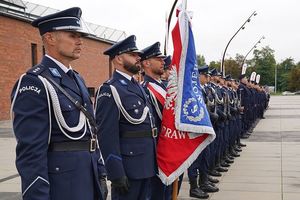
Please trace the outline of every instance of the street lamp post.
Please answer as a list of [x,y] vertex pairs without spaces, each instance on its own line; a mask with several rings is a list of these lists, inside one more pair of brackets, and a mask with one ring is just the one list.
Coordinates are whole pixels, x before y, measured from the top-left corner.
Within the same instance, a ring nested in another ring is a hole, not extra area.
[[256,48],[258,46],[256,45],[262,42],[260,41],[266,38],[263,36],[254,44],[254,45],[247,53],[244,58],[242,62],[241,67],[242,68],[246,59],[246,58],[252,50]]
[[274,92],[277,93],[277,65],[275,65],[275,81],[274,79],[275,83]]
[[227,44],[224,51],[221,63],[221,69],[220,69],[223,73],[223,77],[225,74],[225,70],[224,61],[226,52],[229,45],[232,40],[237,34],[239,31],[245,28],[245,25],[246,23],[251,21],[251,17],[254,16],[258,15],[257,14],[257,13],[255,10],[247,19],[242,25],[231,38]]

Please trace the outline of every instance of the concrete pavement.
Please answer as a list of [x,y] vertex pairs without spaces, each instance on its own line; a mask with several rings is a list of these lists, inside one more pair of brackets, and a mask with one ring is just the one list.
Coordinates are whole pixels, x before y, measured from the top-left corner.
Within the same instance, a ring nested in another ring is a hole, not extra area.
[[[214,194],[210,194],[209,200],[300,200],[300,96],[272,96],[269,109],[265,113],[266,119],[262,119],[257,125],[249,139],[242,141],[247,144],[241,153],[241,157],[235,159],[234,164],[230,167],[228,172],[223,174],[218,185],[220,191]],[[10,121],[0,122],[0,200],[12,200],[21,199],[20,190],[20,179],[15,168],[15,140],[10,130]],[[195,199],[189,197],[189,186],[187,178],[185,176],[183,183],[178,199],[180,200]]]

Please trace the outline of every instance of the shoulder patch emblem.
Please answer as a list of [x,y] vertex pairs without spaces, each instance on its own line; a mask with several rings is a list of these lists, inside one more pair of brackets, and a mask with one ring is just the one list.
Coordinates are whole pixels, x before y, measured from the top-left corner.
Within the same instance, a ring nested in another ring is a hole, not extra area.
[[49,68],[50,71],[53,76],[57,77],[61,77],[60,73],[59,72],[56,68]]
[[127,82],[126,81],[122,79],[123,80],[119,80],[122,85],[127,85]]

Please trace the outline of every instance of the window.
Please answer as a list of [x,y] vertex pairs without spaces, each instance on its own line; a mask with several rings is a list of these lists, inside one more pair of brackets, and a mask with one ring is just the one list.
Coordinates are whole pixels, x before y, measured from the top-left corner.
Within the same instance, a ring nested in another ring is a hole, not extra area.
[[37,63],[37,44],[31,43],[31,54],[32,66],[35,66]]

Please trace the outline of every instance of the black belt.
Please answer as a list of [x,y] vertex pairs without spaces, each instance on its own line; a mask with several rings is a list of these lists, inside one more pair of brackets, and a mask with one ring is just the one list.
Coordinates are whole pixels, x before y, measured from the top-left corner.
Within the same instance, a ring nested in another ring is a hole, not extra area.
[[49,148],[48,146],[48,151],[52,152],[53,151],[88,151],[93,152],[95,151],[97,146],[96,141],[96,139],[91,139],[87,141],[78,141],[62,142],[58,142],[50,143]]
[[124,138],[140,138],[155,137],[153,138],[157,137],[157,129],[152,129],[152,131],[129,131],[121,133],[121,137]]

